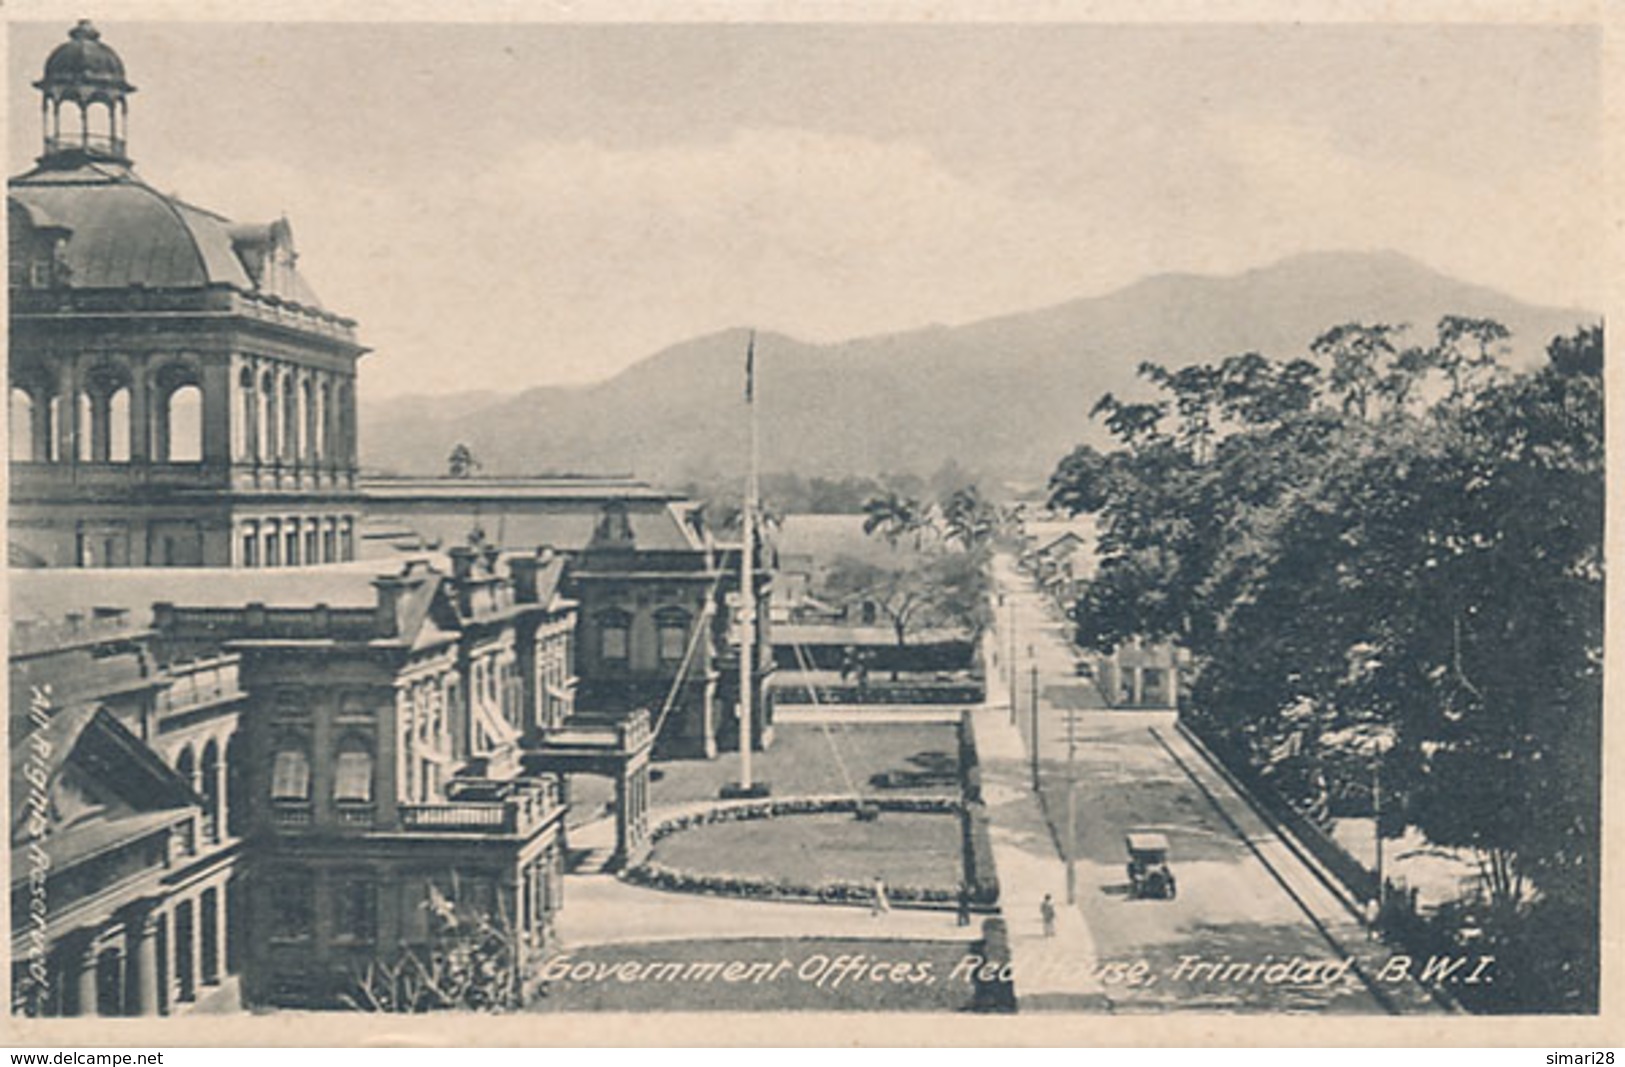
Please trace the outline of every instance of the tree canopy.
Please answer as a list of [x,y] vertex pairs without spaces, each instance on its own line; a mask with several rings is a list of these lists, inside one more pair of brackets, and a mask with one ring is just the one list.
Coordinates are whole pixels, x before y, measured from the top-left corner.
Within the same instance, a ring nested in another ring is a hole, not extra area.
[[1329,754],[1363,730],[1380,729],[1392,742],[1383,762],[1409,821],[1436,844],[1473,849],[1482,861],[1488,905],[1514,924],[1540,909],[1569,908],[1594,916],[1597,887],[1603,590],[1603,341],[1600,326],[1553,340],[1544,366],[1514,375],[1499,362],[1508,332],[1497,322],[1450,316],[1425,345],[1406,345],[1400,327],[1350,323],[1322,333],[1305,358],[1279,363],[1252,352],[1174,372],[1148,363],[1141,371],[1163,394],[1157,402],[1127,403],[1108,395],[1095,408],[1118,443],[1107,451],[1082,446],[1062,460],[1050,482],[1052,507],[1098,516],[1101,559],[1073,610],[1081,642],[1107,650],[1130,636],[1176,640],[1191,653],[1190,710],[1270,767],[1289,753]]

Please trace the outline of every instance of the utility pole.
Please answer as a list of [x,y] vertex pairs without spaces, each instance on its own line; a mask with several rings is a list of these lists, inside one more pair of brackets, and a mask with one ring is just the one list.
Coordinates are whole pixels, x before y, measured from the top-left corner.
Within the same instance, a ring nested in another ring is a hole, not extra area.
[[1386,896],[1382,832],[1381,753],[1379,749],[1373,763],[1373,812],[1375,847],[1375,862],[1378,885],[1377,890],[1377,899],[1379,922],[1382,915]]
[[1040,787],[1040,769],[1038,743],[1040,738],[1039,725],[1039,705],[1038,668],[1035,661],[1031,667],[1030,687],[1031,707],[1031,763],[1032,783],[1035,793]]
[[1009,661],[1010,725],[1015,726],[1017,719],[1017,694],[1018,686],[1017,641],[1015,622],[1015,607],[1014,588],[1008,598]]
[[1076,750],[1076,708],[1068,708],[1068,714],[1067,825],[1066,852],[1067,874],[1067,903],[1076,904],[1076,879],[1075,856],[1077,843],[1075,758]]

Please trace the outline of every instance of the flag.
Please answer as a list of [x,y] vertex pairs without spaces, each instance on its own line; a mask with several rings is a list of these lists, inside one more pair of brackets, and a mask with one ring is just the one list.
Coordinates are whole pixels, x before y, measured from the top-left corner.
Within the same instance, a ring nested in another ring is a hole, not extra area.
[[747,403],[754,403],[754,330],[752,330],[749,339],[745,372],[745,399]]

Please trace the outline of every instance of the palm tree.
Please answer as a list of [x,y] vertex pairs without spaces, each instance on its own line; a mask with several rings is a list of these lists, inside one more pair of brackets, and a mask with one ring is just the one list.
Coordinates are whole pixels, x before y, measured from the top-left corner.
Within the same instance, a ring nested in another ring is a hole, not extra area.
[[880,532],[894,549],[903,537],[912,535],[916,548],[921,547],[923,535],[935,529],[932,517],[915,498],[904,496],[893,490],[873,497],[864,504],[865,520],[862,528],[867,536]]
[[974,484],[955,490],[947,499],[942,510],[947,539],[959,542],[965,550],[971,551],[989,542],[998,532],[1000,524],[999,508],[982,497]]

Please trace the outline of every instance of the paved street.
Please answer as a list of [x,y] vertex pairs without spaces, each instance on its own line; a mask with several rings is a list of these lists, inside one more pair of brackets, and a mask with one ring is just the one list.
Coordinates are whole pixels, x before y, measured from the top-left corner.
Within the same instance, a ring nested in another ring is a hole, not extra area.
[[[1032,668],[1036,666],[1042,790],[1059,841],[1067,828],[1068,722],[1075,741],[1077,909],[1091,935],[1105,998],[1113,1010],[1307,1010],[1347,1012],[1434,1010],[1435,1004],[1414,984],[1373,993],[1360,974],[1375,975],[1386,955],[1345,908],[1177,731],[1171,711],[1109,711],[1092,682],[1075,677],[1067,625],[1005,557],[997,559],[996,577],[1005,601],[997,621],[1007,629],[1013,614],[1016,636],[1018,725],[1025,739],[1032,737]],[[1123,835],[1138,828],[1167,836],[1179,890],[1175,901],[1129,899]],[[1357,957],[1340,978],[1306,980],[1310,963],[1323,967],[1348,956]],[[1223,969],[1239,963],[1263,965],[1254,979]],[[1009,659],[1009,629],[1000,635],[1001,661]],[[1144,960],[1142,980],[1131,981],[1132,966]],[[1268,967],[1297,960],[1299,967]]]

